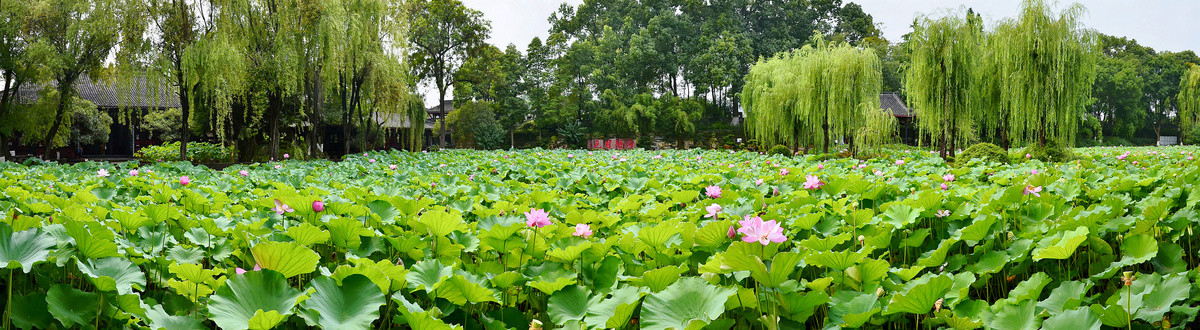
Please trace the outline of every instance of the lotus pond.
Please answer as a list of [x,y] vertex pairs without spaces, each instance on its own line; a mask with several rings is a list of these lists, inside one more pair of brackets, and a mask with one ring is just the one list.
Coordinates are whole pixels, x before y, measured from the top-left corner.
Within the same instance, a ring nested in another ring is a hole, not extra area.
[[343,161],[285,161],[213,170],[184,163],[41,165],[0,164],[0,258],[6,328],[56,328],[245,329],[249,328],[600,329],[1004,328],[1183,328],[1196,319],[1200,298],[1197,228],[1200,172],[1191,147],[1078,149],[1078,160],[1055,164],[1015,157],[1012,164],[971,162],[953,167],[925,151],[890,151],[870,160],[795,158],[726,151],[610,152],[562,151],[387,153],[358,154]]

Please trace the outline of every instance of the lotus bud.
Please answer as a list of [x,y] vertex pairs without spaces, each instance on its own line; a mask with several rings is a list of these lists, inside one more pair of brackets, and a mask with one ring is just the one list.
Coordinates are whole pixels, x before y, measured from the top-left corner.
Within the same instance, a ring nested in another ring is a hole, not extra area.
[[885,291],[881,286],[879,289],[878,287],[875,293],[877,297],[881,297],[886,293]]
[[529,330],[541,330],[543,329],[543,325],[541,321],[535,319],[531,321],[530,325]]

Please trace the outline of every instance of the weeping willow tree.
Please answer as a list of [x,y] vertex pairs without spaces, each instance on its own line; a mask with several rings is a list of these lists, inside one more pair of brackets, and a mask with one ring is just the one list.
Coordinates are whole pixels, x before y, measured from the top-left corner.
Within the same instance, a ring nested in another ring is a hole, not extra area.
[[1083,112],[1090,101],[1092,88],[1095,79],[1098,54],[1095,33],[1083,27],[1080,18],[1086,9],[1076,3],[1056,15],[1044,0],[1026,0],[1018,19],[1002,22],[995,31],[994,42],[988,46],[995,47],[998,67],[996,74],[1000,90],[1000,106],[1008,110],[1006,124],[1008,139],[1015,143],[1045,146],[1048,140],[1064,146],[1073,146],[1077,126]]
[[878,109],[864,109],[863,113],[864,125],[856,131],[854,140],[861,149],[868,149],[884,145],[893,142],[897,131],[898,121],[894,115],[890,110]]
[[878,110],[881,81],[881,62],[872,50],[852,47],[844,43],[829,44],[817,35],[815,45],[777,55],[769,59],[761,60],[750,68],[741,97],[746,109],[746,130],[765,148],[778,144],[788,144],[793,150],[806,149],[819,143],[824,152],[828,152],[830,143],[839,140],[849,142],[852,148],[855,131],[864,125],[864,111]]
[[980,45],[983,34],[980,20],[969,11],[965,18],[952,16],[935,19],[922,19],[910,36],[909,42],[911,61],[906,72],[905,85],[909,102],[913,108],[923,137],[929,136],[943,157],[952,157],[956,148],[974,137],[973,123],[980,113],[970,103],[972,86],[978,80],[976,76]]
[[1200,65],[1191,64],[1188,71],[1182,77],[1180,84],[1180,91],[1177,98],[1180,112],[1180,117],[1181,135],[1188,137],[1194,142],[1200,137],[1195,135],[1197,128],[1196,124],[1200,121]]

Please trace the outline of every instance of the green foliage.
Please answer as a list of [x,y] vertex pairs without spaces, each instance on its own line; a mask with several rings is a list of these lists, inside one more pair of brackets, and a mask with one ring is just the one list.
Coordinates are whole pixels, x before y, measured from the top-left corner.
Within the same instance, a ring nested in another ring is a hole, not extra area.
[[[191,142],[188,146],[188,160],[197,163],[218,163],[231,162],[235,160],[237,154],[231,149],[227,149],[223,145],[201,142]],[[140,149],[135,153],[135,157],[144,162],[149,163],[177,159],[180,147],[179,141],[165,144],[145,147]]]
[[1200,109],[1200,65],[1192,64],[1187,72],[1181,80],[1179,88],[1178,102],[1180,111],[1179,115],[1180,121],[1180,129],[1184,134],[1186,142],[1193,143],[1200,141],[1200,134],[1197,134],[1200,128]]
[[956,156],[957,164],[965,164],[974,159],[984,159],[982,160],[1003,163],[1008,163],[1009,159],[1008,153],[1000,147],[990,143],[978,143],[971,146],[966,149],[960,154]]
[[[1057,14],[1052,11],[1050,2],[1043,0],[1024,1],[1021,12],[1016,19],[1004,21],[994,31],[988,47],[994,47],[995,53],[986,55],[998,61],[998,72],[987,66],[980,68],[998,80],[1000,106],[1008,112],[1003,126],[1007,128],[1009,139],[1018,144],[1033,143],[1044,145],[1053,139],[1058,145],[1073,145],[1080,115],[1091,100],[1091,94],[1096,75],[1098,52],[1095,33],[1080,25],[1084,8],[1076,3]],[[995,108],[982,108],[986,111],[1000,111]],[[1049,48],[1044,45],[1058,45]]]
[[787,147],[782,145],[776,145],[770,149],[765,153],[768,155],[781,155],[789,158],[792,154],[791,150]]
[[143,125],[141,128],[151,132],[159,139],[165,141],[177,141],[180,137],[182,110],[178,108],[170,108],[166,109],[151,109],[141,120]]
[[856,130],[864,125],[865,112],[879,110],[880,62],[873,51],[851,47],[847,44],[827,43],[818,36],[815,47],[807,45],[802,49],[777,55],[769,59],[763,59],[753,66],[745,78],[746,85],[742,93],[742,103],[747,106],[745,126],[748,134],[752,136],[764,147],[782,143],[797,149],[817,144],[828,153],[831,141],[850,139]]
[[970,103],[973,85],[979,82],[976,78],[979,62],[983,37],[982,20],[968,12],[965,18],[950,16],[934,19],[922,19],[909,38],[907,45],[910,51],[911,61],[906,71],[905,88],[908,103],[914,111],[922,136],[928,135],[943,155],[952,155],[957,146],[964,145],[974,137],[974,122],[979,115],[980,108]]
[[1045,145],[1032,144],[1021,150],[1020,155],[1030,154],[1032,158],[1048,162],[1064,162],[1074,159],[1074,155],[1070,148],[1060,145],[1059,142],[1047,140]]
[[[869,326],[905,328],[914,325],[913,317],[949,327],[1031,327],[1063,324],[1062,315],[1076,315],[1083,322],[1149,327],[1156,322],[1183,324],[1194,318],[1196,264],[1184,251],[1200,241],[1186,233],[1196,205],[1193,147],[1076,149],[1079,162],[961,162],[953,168],[925,149],[886,146],[866,160],[836,156],[766,157],[753,152],[705,151],[620,151],[624,161],[612,161],[613,153],[560,150],[505,151],[377,152],[341,160],[238,165],[220,171],[178,163],[0,166],[0,259],[15,276],[0,278],[4,287],[14,288],[14,325],[82,327],[250,328],[467,327],[491,322],[517,329],[536,317],[548,327],[621,328],[693,328],[776,322],[780,329]],[[744,242],[737,230],[749,214],[778,222],[785,240],[764,245]],[[529,228],[522,213],[545,208],[551,225]],[[576,224],[589,224],[592,236],[573,236]],[[710,184],[723,188],[720,198],[701,195]],[[825,184],[817,188],[804,187],[810,174]],[[1123,271],[1135,272],[1132,286],[1122,284]],[[188,186],[173,184],[183,174],[193,178]],[[294,211],[275,212],[277,198]],[[313,200],[325,201],[322,213],[311,210]],[[1041,187],[1040,195],[1022,193],[1028,186]],[[134,165],[142,172],[137,177],[124,174]],[[1155,192],[1183,191],[1175,199]],[[707,218],[711,204],[723,207]],[[86,291],[67,284],[83,281]],[[764,178],[761,186],[744,178]]]

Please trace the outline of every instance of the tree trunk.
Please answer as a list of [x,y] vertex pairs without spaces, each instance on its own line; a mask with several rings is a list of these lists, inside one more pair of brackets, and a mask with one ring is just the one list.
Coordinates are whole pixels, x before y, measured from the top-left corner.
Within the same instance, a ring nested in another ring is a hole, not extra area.
[[188,160],[187,153],[187,147],[190,137],[190,111],[189,92],[184,83],[182,73],[177,74],[178,91],[180,100],[180,104],[182,112],[181,120],[182,122],[180,134],[180,160],[184,161]]
[[66,81],[59,81],[58,90],[59,88],[59,103],[56,112],[55,118],[49,131],[43,140],[43,157],[48,158],[50,150],[51,152],[53,140],[61,127],[64,115],[71,97],[73,79]]
[[279,133],[279,127],[282,108],[282,96],[280,91],[272,91],[268,97],[269,106],[270,134],[270,154],[272,159],[279,159],[278,155],[279,149],[279,142],[280,138]]
[[444,88],[439,88],[439,103],[438,105],[441,115],[439,119],[440,124],[439,139],[439,145],[441,149],[447,149],[446,140],[447,131],[446,128],[446,118],[448,115],[447,109],[445,107],[445,95],[446,93]]

